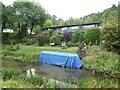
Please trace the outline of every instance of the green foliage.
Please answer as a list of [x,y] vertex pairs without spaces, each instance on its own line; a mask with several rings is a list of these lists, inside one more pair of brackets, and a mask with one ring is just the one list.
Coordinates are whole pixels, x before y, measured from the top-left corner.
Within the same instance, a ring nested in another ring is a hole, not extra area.
[[73,45],[71,41],[70,41],[66,43],[67,47],[72,47]]
[[31,38],[32,39],[28,39],[26,43],[26,45],[31,45],[36,43],[37,41],[36,40]]
[[101,74],[105,76],[109,76],[118,78],[119,73],[118,68],[119,68],[118,61],[118,55],[112,52],[103,51],[100,47],[97,46],[96,48],[95,46],[91,48],[88,48],[87,54],[95,54],[88,59],[90,60],[84,60],[84,63],[87,63],[85,64],[85,68],[86,68],[90,70],[94,70],[96,72]]
[[77,87],[80,88],[118,88],[118,84],[117,80],[112,79],[108,78],[104,78],[104,79],[100,77],[94,78],[90,77],[84,78],[85,77],[78,79],[77,82]]
[[72,34],[71,41],[74,45],[78,40],[78,37],[76,32],[75,34]]
[[109,22],[119,19],[117,18],[118,14],[118,11],[117,6],[113,4],[113,6],[109,8],[104,10],[103,12],[93,13],[92,13],[81,18],[80,19],[81,22],[84,23],[94,22],[98,21],[102,22],[102,25],[107,25],[105,24],[111,23]]
[[16,37],[16,33],[2,33],[2,43],[5,44],[12,44],[10,43],[16,44],[17,42]]
[[34,27],[33,31],[36,35],[37,34],[41,33],[41,27],[38,25]]
[[39,46],[43,46],[45,43],[45,35],[43,34],[38,34],[37,36],[38,44]]
[[82,31],[78,29],[77,32],[78,40],[79,42],[83,42],[84,40],[84,35]]
[[19,50],[20,49],[20,45],[18,43],[16,46],[16,50]]
[[53,29],[49,29],[48,32],[50,36],[52,36],[54,32],[54,30]]
[[47,19],[44,24],[43,26],[45,27],[49,27],[52,26],[53,23],[52,22],[50,19]]
[[85,43],[87,43],[87,44],[91,42],[91,44],[96,44],[96,40],[99,44],[100,40],[100,30],[96,28],[91,28],[89,29],[85,32],[84,37]]
[[50,37],[50,43],[55,43],[56,45],[56,37],[54,35]]
[[8,68],[6,69],[4,69],[3,72],[3,78],[6,79],[10,79],[16,76],[17,74],[17,70],[13,68],[9,68],[11,69]]
[[103,45],[106,50],[119,52],[120,54],[120,47],[119,49],[120,45],[120,35],[119,37],[120,34],[118,30],[118,25],[114,23],[113,23],[109,25],[104,27],[103,31],[102,29],[102,33],[101,37],[104,42],[103,41]]
[[45,39],[45,43],[48,44],[49,44],[50,40],[50,35],[44,35],[46,36]]
[[8,50],[12,51],[16,51],[20,49],[20,45],[19,44],[15,45],[12,43],[11,44],[8,48]]
[[29,35],[23,38],[23,43],[27,45],[31,45],[37,43],[37,41],[35,37]]
[[27,79],[27,82],[36,86],[38,85],[42,85],[43,84],[43,80],[41,76],[34,76],[32,77]]
[[56,34],[56,44],[59,45],[60,45],[62,40],[62,36],[60,34]]

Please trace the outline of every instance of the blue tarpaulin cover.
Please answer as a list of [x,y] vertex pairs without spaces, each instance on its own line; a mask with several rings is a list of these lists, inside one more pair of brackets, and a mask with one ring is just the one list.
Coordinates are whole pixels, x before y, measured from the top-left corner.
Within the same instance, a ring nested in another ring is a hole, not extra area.
[[47,51],[43,51],[40,53],[40,57],[39,58],[42,63],[52,64],[57,65],[59,65],[63,67],[76,68],[80,68],[83,64],[83,63],[80,59],[77,54],[66,53],[60,52],[55,52]]

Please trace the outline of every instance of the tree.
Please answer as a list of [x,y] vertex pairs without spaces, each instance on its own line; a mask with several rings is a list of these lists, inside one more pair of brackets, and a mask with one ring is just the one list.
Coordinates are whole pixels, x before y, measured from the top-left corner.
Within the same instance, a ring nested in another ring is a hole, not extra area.
[[83,42],[84,40],[84,33],[83,33],[81,28],[79,28],[76,30],[78,41],[79,42]]
[[62,38],[60,34],[56,34],[56,44],[59,45],[61,44]]
[[54,30],[53,29],[49,29],[48,32],[49,36],[52,36],[54,32]]
[[89,29],[85,32],[84,37],[85,43],[86,43],[89,44],[87,43],[96,44],[96,40],[99,44],[100,40],[100,30],[96,28],[91,28]]
[[62,18],[59,18],[57,21],[59,26],[63,25],[64,21]]
[[5,28],[14,29],[14,21],[15,23],[14,19],[14,15],[13,8],[10,6],[5,6],[3,3],[2,6],[2,29],[1,27],[2,30],[1,31],[2,33]]
[[33,30],[34,33],[37,34],[41,33],[41,27],[39,25],[35,25],[35,26]]
[[73,33],[75,34],[72,34],[71,40],[74,45],[77,41],[78,43],[78,38],[77,33]]
[[38,3],[30,2],[14,2],[13,5],[14,10],[16,18],[17,26],[18,26],[18,30],[20,37],[24,37],[27,33],[27,30],[29,27],[30,31],[30,35],[34,29],[35,26],[40,25],[38,26],[42,27],[46,19],[46,16],[45,11]]
[[52,21],[49,19],[47,19],[44,24],[43,26],[45,27],[49,27],[53,25]]
[[56,15],[52,15],[51,18],[51,20],[54,26],[57,26],[58,25],[57,20],[57,16]]

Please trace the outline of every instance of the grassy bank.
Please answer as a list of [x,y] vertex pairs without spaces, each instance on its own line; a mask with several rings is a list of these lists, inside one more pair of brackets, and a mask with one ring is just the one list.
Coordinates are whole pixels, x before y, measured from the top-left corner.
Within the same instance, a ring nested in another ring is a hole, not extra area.
[[45,76],[39,75],[37,75],[30,78],[25,78],[27,77],[23,74],[18,74],[17,70],[13,68],[9,69],[4,69],[3,75],[4,79],[3,78],[4,82],[0,83],[0,85],[4,88],[62,88],[60,87],[67,88],[118,88],[118,83],[117,79],[105,78],[97,77],[99,78],[91,77],[83,78],[79,79],[75,82],[74,83],[68,82],[64,82],[64,83],[63,85],[63,81],[60,83],[56,83],[55,81],[51,81],[49,80],[52,78],[54,80],[56,79],[52,76],[48,76],[44,75]]
[[119,74],[120,74],[118,70],[119,69],[118,60],[118,54],[112,52],[108,52],[101,49],[100,46],[91,46],[93,47],[89,47],[86,53],[86,57],[84,57],[84,64],[86,69],[94,71],[96,73],[102,74],[104,76],[108,77],[108,76],[116,78],[119,78]]
[[6,56],[12,56],[13,59],[14,57],[14,59],[28,62],[39,62],[39,56],[41,51],[52,51],[61,52],[76,53],[77,49],[77,47],[72,47],[65,49],[60,48],[62,47],[58,47],[44,46],[41,47],[37,46],[26,46],[22,45],[20,48],[20,50],[14,51],[7,50],[7,47],[9,46],[2,46],[4,47],[3,52],[3,57]]

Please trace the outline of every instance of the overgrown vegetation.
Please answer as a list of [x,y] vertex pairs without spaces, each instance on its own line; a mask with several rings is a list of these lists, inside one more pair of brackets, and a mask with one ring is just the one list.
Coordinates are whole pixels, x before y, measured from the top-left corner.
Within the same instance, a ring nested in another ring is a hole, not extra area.
[[89,44],[91,41],[91,44],[95,44],[98,43],[99,45],[100,39],[100,29],[96,28],[93,28],[89,29],[85,32],[84,37],[85,43]]
[[[120,37],[119,37],[119,34],[120,33],[118,29],[118,24],[117,23],[111,23],[111,24],[104,27],[102,31],[102,36],[101,37],[103,41],[103,45],[105,49],[109,51],[114,51],[120,53],[120,48],[119,47],[120,47]],[[112,24],[112,25],[111,25]]]
[[119,78],[119,74],[118,69],[119,68],[118,61],[118,55],[113,52],[109,52],[102,50],[99,46],[95,46],[93,47],[89,47],[87,52],[87,56],[85,57],[84,58],[85,68],[93,71],[97,73],[100,73],[107,77],[109,76],[110,77]]

